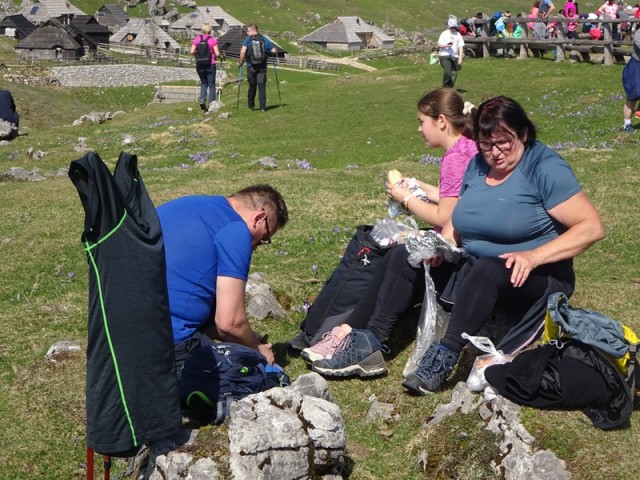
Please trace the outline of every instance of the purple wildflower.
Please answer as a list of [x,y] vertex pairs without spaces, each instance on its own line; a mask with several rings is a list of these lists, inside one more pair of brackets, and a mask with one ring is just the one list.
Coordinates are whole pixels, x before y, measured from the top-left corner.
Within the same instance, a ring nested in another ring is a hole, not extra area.
[[299,169],[311,170],[315,169],[314,168],[310,163],[308,160],[304,159],[302,160],[296,160],[296,164]]
[[314,273],[317,273],[318,265],[316,264],[312,264],[311,269]]
[[334,226],[333,229],[333,233],[336,234],[340,232],[340,228],[338,226]]
[[441,161],[441,157],[437,157],[429,154],[425,154],[420,158],[419,163],[424,164],[432,164],[439,165]]
[[189,158],[196,164],[203,164],[207,162],[209,153],[207,152],[198,152],[194,154],[189,154]]
[[73,281],[74,277],[75,277],[75,273],[73,272],[68,272],[67,277],[69,282]]

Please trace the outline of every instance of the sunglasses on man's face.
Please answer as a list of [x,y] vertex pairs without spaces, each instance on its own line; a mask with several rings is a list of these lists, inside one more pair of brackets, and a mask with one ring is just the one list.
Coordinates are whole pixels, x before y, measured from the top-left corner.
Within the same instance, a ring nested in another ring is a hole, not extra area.
[[271,239],[272,235],[270,229],[268,220],[268,216],[265,216],[264,218],[266,230],[266,235],[260,240],[259,245],[267,245],[271,244]]

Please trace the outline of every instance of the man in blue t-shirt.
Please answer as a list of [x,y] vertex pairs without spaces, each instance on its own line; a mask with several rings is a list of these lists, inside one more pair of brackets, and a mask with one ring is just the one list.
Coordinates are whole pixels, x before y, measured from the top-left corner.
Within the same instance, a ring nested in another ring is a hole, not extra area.
[[228,197],[218,196],[187,196],[168,202],[157,209],[163,233],[167,272],[167,283],[177,365],[179,370],[193,350],[199,346],[211,344],[213,339],[237,343],[256,349],[272,364],[274,359],[270,344],[261,344],[259,334],[252,330],[247,318],[244,303],[244,294],[253,250],[260,245],[271,243],[271,237],[289,221],[287,207],[280,193],[269,185],[254,185],[246,188]]
[[[266,101],[267,63],[268,54],[276,55],[277,51],[275,47],[269,39],[259,34],[257,25],[253,24],[247,27],[247,34],[240,52],[239,63],[240,68],[246,60],[247,64],[247,79],[249,84],[248,93],[248,106],[252,111],[255,107],[255,103],[256,89],[258,92],[260,111],[266,112]],[[252,46],[252,42],[262,42],[261,48],[264,53],[264,57],[263,61],[259,63],[255,63],[249,50]]]

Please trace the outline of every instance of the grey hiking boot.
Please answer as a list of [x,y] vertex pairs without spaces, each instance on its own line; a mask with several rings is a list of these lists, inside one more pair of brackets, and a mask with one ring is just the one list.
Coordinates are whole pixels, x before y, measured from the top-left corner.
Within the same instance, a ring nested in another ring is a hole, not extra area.
[[443,345],[438,343],[429,346],[419,363],[417,369],[412,373],[403,381],[402,386],[408,390],[410,394],[419,395],[424,395],[438,390],[444,383],[453,370],[456,364],[460,354],[452,351]]
[[637,130],[630,124],[626,124],[621,130],[621,131],[629,133],[635,133]]
[[327,376],[347,377],[356,375],[362,377],[381,375],[387,372],[387,368],[382,353],[382,345],[371,331],[354,329],[344,337],[330,359],[322,359],[313,362],[312,369],[321,374]]

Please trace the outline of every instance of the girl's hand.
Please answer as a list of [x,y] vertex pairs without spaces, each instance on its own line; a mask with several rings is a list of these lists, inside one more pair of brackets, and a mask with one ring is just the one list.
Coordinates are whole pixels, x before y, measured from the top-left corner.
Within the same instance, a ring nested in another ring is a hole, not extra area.
[[386,183],[386,188],[388,196],[392,199],[400,203],[411,193],[408,188],[404,188],[404,181],[400,183],[392,185]]

